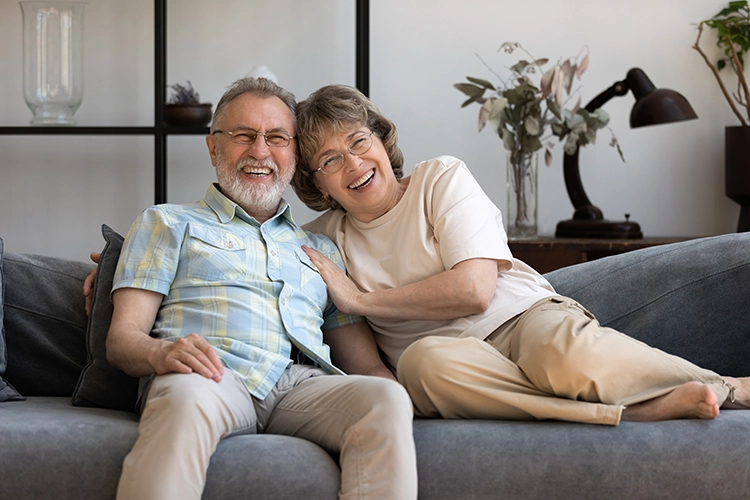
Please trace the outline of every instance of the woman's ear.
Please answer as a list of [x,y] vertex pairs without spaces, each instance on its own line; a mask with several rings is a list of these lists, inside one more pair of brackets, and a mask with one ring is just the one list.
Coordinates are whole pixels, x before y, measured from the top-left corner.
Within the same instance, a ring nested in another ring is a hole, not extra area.
[[320,192],[323,196],[323,197],[327,199],[329,198],[329,194],[328,192],[322,184],[318,181],[317,176],[313,173],[312,179],[315,186]]

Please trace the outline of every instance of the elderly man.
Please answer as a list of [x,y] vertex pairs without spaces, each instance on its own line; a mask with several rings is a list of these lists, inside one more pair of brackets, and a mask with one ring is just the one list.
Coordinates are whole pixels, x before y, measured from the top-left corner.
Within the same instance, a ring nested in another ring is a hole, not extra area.
[[108,362],[129,374],[143,378],[142,413],[137,442],[125,460],[117,497],[124,499],[196,499],[201,497],[210,458],[220,439],[240,430],[290,435],[309,440],[340,456],[342,475],[340,498],[417,498],[416,460],[412,432],[412,406],[407,394],[378,359],[371,331],[362,318],[342,314],[331,304],[323,280],[301,248],[303,244],[320,250],[343,266],[338,250],[329,239],[303,231],[294,221],[282,194],[295,171],[295,97],[266,79],[242,79],[234,83],[217,104],[210,135],[205,139],[219,182],[210,186],[204,201],[187,205],[159,205],[145,210],[128,232],[115,277],[113,291],[114,315],[107,342]]

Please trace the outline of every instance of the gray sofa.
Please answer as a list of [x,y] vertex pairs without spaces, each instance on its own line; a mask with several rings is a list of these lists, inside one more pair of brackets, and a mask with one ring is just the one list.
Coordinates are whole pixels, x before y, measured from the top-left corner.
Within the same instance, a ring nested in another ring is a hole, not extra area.
[[[106,332],[106,276],[118,241],[105,229],[106,246],[98,280],[94,314],[88,319],[83,311],[82,281],[92,268],[88,264],[49,257],[4,253],[0,239],[0,280],[3,290],[4,337],[0,339],[0,418],[0,499],[113,499],[123,459],[136,439],[138,416],[127,408],[113,409],[132,402],[133,381],[102,366],[102,332]],[[522,498],[631,499],[657,498],[750,499],[750,411],[724,410],[715,421],[682,420],[653,423],[627,423],[609,427],[551,421],[539,422],[416,420],[414,425],[419,475],[419,497],[426,499]],[[726,375],[750,376],[750,234],[721,236],[641,250],[555,271],[546,275],[560,293],[578,299],[602,321],[648,343]],[[223,439],[211,461],[204,499],[335,499],[340,478],[336,459],[310,442],[291,437],[243,434]]]

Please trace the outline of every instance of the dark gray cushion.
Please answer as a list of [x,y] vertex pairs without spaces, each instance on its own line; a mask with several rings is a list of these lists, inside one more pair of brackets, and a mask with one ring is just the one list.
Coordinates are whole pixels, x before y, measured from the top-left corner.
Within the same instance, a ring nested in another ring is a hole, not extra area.
[[7,350],[7,366],[4,377],[24,396],[61,396],[70,397],[86,360],[85,345],[85,330],[88,319],[85,312],[82,291],[83,281],[93,268],[91,264],[53,257],[5,252],[3,259],[3,281],[5,290],[4,309],[4,321]]
[[111,366],[106,359],[106,340],[113,313],[113,305],[110,298],[115,271],[123,243],[123,237],[104,224],[101,231],[106,242],[99,261],[94,287],[91,311],[86,334],[87,363],[81,374],[79,381],[73,394],[72,404],[76,406],[94,406],[135,412],[138,392],[138,380]]
[[3,280],[3,252],[4,248],[3,241],[0,237],[0,402],[25,399],[6,381],[2,377],[5,371],[7,364],[6,344],[5,337],[3,306],[4,289]]
[[609,326],[657,348],[686,359],[699,366],[727,376],[750,376],[750,272],[750,233],[724,235],[648,248],[572,266],[544,275],[559,293],[577,300],[594,314],[602,325]]

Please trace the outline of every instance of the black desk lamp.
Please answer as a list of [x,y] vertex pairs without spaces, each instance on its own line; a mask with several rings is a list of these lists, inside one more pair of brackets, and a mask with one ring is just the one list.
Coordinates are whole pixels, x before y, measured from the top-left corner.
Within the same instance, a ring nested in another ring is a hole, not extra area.
[[[698,116],[684,97],[675,91],[664,89],[656,89],[645,73],[640,68],[634,68],[627,72],[625,80],[618,82],[594,98],[585,108],[590,113],[601,107],[613,97],[626,95],[630,89],[636,100],[630,115],[630,128],[694,119]],[[582,238],[619,238],[638,239],[643,237],[640,227],[637,223],[629,221],[610,221],[603,218],[602,211],[591,203],[584,190],[580,176],[577,150],[573,155],[564,155],[564,176],[567,191],[575,211],[572,219],[558,222],[555,237]]]

